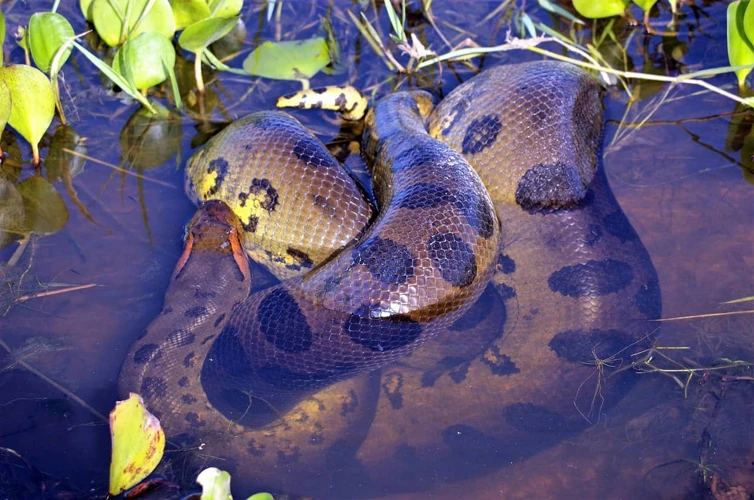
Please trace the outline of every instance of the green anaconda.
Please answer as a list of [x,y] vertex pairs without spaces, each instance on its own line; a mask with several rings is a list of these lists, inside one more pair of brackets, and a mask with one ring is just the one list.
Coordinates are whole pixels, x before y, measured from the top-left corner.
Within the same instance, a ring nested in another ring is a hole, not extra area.
[[[450,93],[436,108],[424,91],[399,92],[381,99],[367,117],[361,150],[371,170],[378,216],[356,183],[313,135],[286,113],[259,112],[232,123],[188,162],[187,192],[203,204],[188,229],[185,250],[169,286],[162,311],[130,349],[120,377],[120,391],[140,393],[175,442],[196,446],[241,481],[331,497],[420,488],[427,477],[458,479],[525,456],[585,428],[597,392],[611,403],[630,385],[630,373],[595,373],[596,362],[607,372],[648,342],[649,320],[660,316],[661,300],[657,276],[647,252],[611,192],[598,160],[602,125],[601,88],[591,77],[575,67],[555,62],[538,62],[487,69]],[[242,246],[286,281],[250,295],[251,280]]]

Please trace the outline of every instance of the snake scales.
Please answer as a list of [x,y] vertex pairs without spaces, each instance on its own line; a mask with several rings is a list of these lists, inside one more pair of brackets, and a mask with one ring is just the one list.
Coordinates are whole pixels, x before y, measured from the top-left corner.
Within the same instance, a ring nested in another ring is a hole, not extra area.
[[[650,328],[645,320],[660,316],[661,301],[657,276],[647,252],[613,196],[597,160],[602,126],[601,90],[593,79],[574,67],[551,61],[491,68],[458,87],[435,108],[426,92],[400,92],[381,99],[368,116],[361,151],[370,164],[379,216],[350,177],[312,134],[285,113],[259,112],[231,124],[191,159],[187,168],[187,190],[196,200],[224,199],[234,211],[221,202],[206,202],[189,225],[185,250],[166,293],[163,310],[132,347],[121,372],[120,391],[141,393],[175,443],[196,446],[243,482],[333,496],[424,487],[423,476],[459,479],[532,453],[584,428],[588,422],[574,409],[594,410],[594,364],[611,368],[643,346]],[[285,282],[250,295],[250,274],[243,248]],[[609,404],[631,385],[627,371],[605,381],[601,371],[595,379]],[[317,492],[324,476],[329,486]]]

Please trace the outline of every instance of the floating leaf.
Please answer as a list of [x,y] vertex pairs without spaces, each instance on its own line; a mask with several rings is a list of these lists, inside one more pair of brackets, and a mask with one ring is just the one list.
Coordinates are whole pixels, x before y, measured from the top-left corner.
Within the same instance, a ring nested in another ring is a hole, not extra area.
[[603,0],[599,1],[591,0],[573,0],[573,6],[579,14],[587,18],[593,19],[610,17],[622,14],[631,0]]
[[7,124],[10,115],[12,103],[11,99],[11,95],[9,90],[6,84],[2,81],[0,81],[0,135],[1,135]]
[[[6,24],[4,14],[0,10],[0,49],[1,49],[4,42],[5,37],[6,33]],[[0,50],[0,66],[3,64],[3,52],[4,51]]]
[[[734,66],[754,64],[754,47],[748,38],[745,31],[745,15],[751,3],[747,0],[745,1],[735,1],[728,5],[727,14],[727,39],[728,55],[730,64]],[[739,88],[744,88],[746,78],[751,71],[751,68],[734,71],[737,77]]]
[[648,12],[657,2],[657,0],[633,0],[633,3],[637,4],[641,9]]
[[200,53],[204,48],[228,34],[236,25],[238,18],[235,17],[231,18],[210,18],[199,21],[186,28],[180,36],[178,41],[181,47],[188,51],[196,53]]
[[249,497],[247,500],[274,500],[274,498],[271,494],[264,492],[260,492]]
[[197,477],[197,481],[202,487],[201,500],[232,500],[232,496],[230,490],[230,483],[231,477],[229,473],[221,470],[214,467],[210,467],[202,471]]
[[175,65],[175,50],[170,40],[159,33],[153,32],[146,32],[127,42],[118,50],[113,61],[113,69],[120,74],[140,90],[147,89],[166,80],[169,76],[166,67],[171,68]]
[[[29,21],[28,32],[28,42],[32,57],[36,66],[44,72],[49,74],[52,60],[58,50],[68,40],[75,36],[74,30],[70,24],[62,15],[51,12],[43,12],[32,15]],[[60,58],[59,66],[63,65],[73,49],[69,46]]]
[[92,5],[94,0],[80,0],[79,3],[80,9],[86,20],[90,22],[92,21]]
[[134,486],[146,477],[155,469],[162,457],[165,444],[165,436],[157,418],[146,410],[142,398],[132,392],[127,400],[117,402],[115,408],[110,414],[110,428],[112,443],[112,454],[110,471],[109,494],[116,495]]
[[34,176],[26,179],[16,186],[23,200],[25,215],[23,229],[25,233],[52,234],[62,229],[68,221],[69,213],[64,201],[59,193],[49,181],[40,176]]
[[[116,46],[124,42],[126,38],[134,38],[143,32],[157,32],[171,39],[175,33],[175,21],[169,0],[93,0],[91,7],[92,21],[100,37],[110,46]],[[126,18],[128,18],[127,28],[124,34],[124,26]]]
[[330,63],[330,58],[327,44],[324,38],[314,38],[309,40],[276,42],[268,41],[263,43],[252,52],[245,60],[243,64],[244,70],[253,75],[282,80],[309,79]]
[[52,85],[47,77],[38,69],[25,65],[11,65],[0,68],[0,80],[6,84],[10,93],[12,105],[9,117],[7,122],[26,139],[32,146],[36,165],[39,161],[38,144],[49,126],[54,115],[55,105],[55,95]]
[[181,30],[194,23],[210,17],[210,9],[206,0],[169,0],[172,7],[176,25],[176,30]]
[[228,18],[236,16],[240,13],[243,5],[243,0],[209,0],[209,6],[212,17]]

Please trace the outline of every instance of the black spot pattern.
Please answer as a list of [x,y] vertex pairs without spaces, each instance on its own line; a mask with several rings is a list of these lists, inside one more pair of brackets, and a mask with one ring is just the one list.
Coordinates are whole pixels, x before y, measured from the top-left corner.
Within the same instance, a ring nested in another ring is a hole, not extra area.
[[331,156],[316,139],[309,136],[303,136],[295,143],[293,150],[298,159],[304,162],[309,166],[316,167],[329,167],[333,168],[337,167],[335,160]]
[[362,245],[354,249],[352,256],[354,265],[365,265],[373,277],[384,283],[393,284],[401,284],[406,282],[408,278],[414,275],[414,271],[417,264],[416,260],[408,248],[391,240],[373,236]]
[[497,269],[504,274],[512,274],[516,269],[516,264],[514,260],[509,256],[504,254],[500,254],[498,258]]
[[576,168],[562,163],[547,165],[538,165],[528,170],[522,177],[517,187],[516,194],[516,203],[526,210],[532,210],[545,208],[550,209],[557,209],[574,207],[586,196],[586,189]]
[[618,239],[623,243],[630,241],[638,240],[638,235],[633,228],[624,213],[620,210],[617,210],[604,217],[603,224],[607,232]]
[[427,243],[429,254],[435,265],[439,269],[444,280],[455,286],[464,287],[471,285],[476,277],[477,271],[476,259],[472,248],[456,234],[445,232],[432,235]]
[[297,263],[296,267],[300,269],[302,267],[306,268],[310,268],[313,266],[313,262],[307,253],[297,249],[290,247],[288,247],[286,251],[288,255],[294,258]]
[[184,419],[189,425],[192,428],[196,429],[201,428],[206,426],[206,422],[202,421],[197,413],[193,412],[189,412],[185,415]]
[[624,262],[611,259],[605,259],[600,261],[590,260],[585,263],[565,267],[553,273],[548,279],[548,283],[551,290],[565,296],[575,297],[600,296],[616,292],[623,289],[629,285],[633,279],[633,271],[631,266]]
[[635,301],[638,309],[647,319],[657,319],[661,317],[662,311],[662,301],[659,281],[655,279],[643,285],[638,289],[635,295]]
[[215,328],[219,326],[223,321],[225,318],[226,314],[224,313],[217,318],[213,325]]
[[503,411],[503,417],[509,424],[526,432],[548,434],[569,434],[581,431],[589,425],[582,417],[569,419],[562,415],[554,412],[546,408],[530,403],[516,403],[506,407]]
[[634,351],[623,350],[636,340],[623,331],[613,329],[609,330],[594,329],[589,331],[579,330],[569,330],[556,334],[549,343],[549,347],[561,358],[573,363],[587,363],[594,362],[598,359],[606,359],[619,353],[624,357],[630,356]]
[[189,381],[188,377],[185,376],[180,379],[179,378],[178,384],[179,386],[184,388],[189,386]]
[[196,356],[195,352],[191,352],[185,356],[183,361],[183,365],[187,368],[192,368],[194,365],[196,361]]
[[204,306],[196,306],[186,310],[184,313],[184,317],[198,318],[208,314],[208,309]]
[[299,447],[295,446],[290,451],[277,450],[277,465],[288,465],[296,463],[300,460],[300,456],[301,456]]
[[199,289],[201,288],[196,288],[194,293],[194,297],[198,299],[208,299],[213,298],[216,296],[216,292],[212,291],[206,291]]
[[261,457],[265,455],[265,450],[266,446],[264,444],[258,443],[254,439],[250,439],[247,444],[247,453],[252,456],[257,457]]
[[162,357],[162,353],[160,348],[157,344],[152,343],[141,346],[134,354],[134,363],[139,364],[146,364],[146,363],[156,359],[160,359]]
[[470,191],[456,194],[456,206],[463,214],[469,224],[476,229],[479,235],[486,239],[490,238],[494,232],[495,220],[494,209],[487,199],[477,193]]
[[343,330],[348,334],[352,341],[375,351],[390,351],[410,344],[421,334],[422,328],[420,324],[403,315],[396,315],[385,318],[376,318],[370,317],[368,306],[362,306],[344,322]]
[[468,127],[462,143],[462,150],[463,154],[475,154],[480,152],[493,144],[502,128],[500,119],[495,115],[485,115],[483,117],[473,120]]
[[341,402],[341,406],[340,415],[344,417],[350,414],[355,412],[359,405],[359,401],[357,393],[351,388],[346,396],[342,398]]
[[413,209],[432,208],[456,201],[456,197],[447,189],[439,185],[428,183],[418,183],[408,187],[396,195],[395,205],[401,208],[415,210]]
[[209,189],[207,194],[211,196],[215,195],[220,189],[225,179],[230,164],[222,157],[218,157],[218,158],[211,160],[208,165],[207,173],[217,172],[214,186]]
[[242,225],[243,229],[247,232],[251,232],[251,233],[255,232],[259,221],[259,218],[255,216],[249,216],[248,220],[249,221],[245,222],[242,221]]
[[294,297],[283,288],[278,288],[269,293],[260,303],[258,311],[258,319],[260,326],[260,330],[265,336],[266,340],[285,352],[294,353],[308,351],[312,344],[313,338],[311,329],[304,315]]
[[403,384],[403,376],[399,373],[391,373],[383,377],[383,381],[381,387],[385,395],[390,403],[392,408],[396,410],[402,408],[403,400],[402,390]]
[[511,358],[506,355],[501,353],[498,347],[493,345],[480,357],[481,362],[488,366],[492,374],[499,376],[508,376],[521,372],[511,359]]
[[602,228],[598,225],[590,224],[587,229],[584,239],[584,244],[590,247],[592,247],[602,239],[603,233]]
[[174,347],[182,347],[190,345],[195,342],[195,333],[182,329],[180,329],[170,333],[166,338],[167,342],[170,343]]
[[516,292],[514,288],[504,283],[495,283],[494,285],[500,296],[501,300],[507,300],[516,297]]
[[243,208],[248,197],[253,195],[264,194],[264,198],[260,203],[261,207],[268,212],[273,212],[278,204],[278,195],[277,190],[273,187],[268,179],[263,179],[253,178],[250,186],[248,196],[243,193],[238,194],[241,201],[241,205]]
[[194,403],[198,400],[193,395],[189,394],[185,394],[181,396],[181,401],[185,404],[189,405]]
[[140,390],[140,395],[146,399],[160,398],[165,396],[168,390],[167,383],[162,379],[154,377],[145,377],[142,382]]

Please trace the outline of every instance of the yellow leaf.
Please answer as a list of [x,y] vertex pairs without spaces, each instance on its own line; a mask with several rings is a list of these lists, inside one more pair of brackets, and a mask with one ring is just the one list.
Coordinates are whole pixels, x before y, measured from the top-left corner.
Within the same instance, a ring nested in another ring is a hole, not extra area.
[[137,394],[131,393],[127,400],[117,402],[115,408],[110,414],[110,427],[112,443],[112,456],[111,460],[109,494],[117,495],[139,483],[154,470],[162,458],[165,445],[165,436],[158,419],[146,410],[142,398]]

